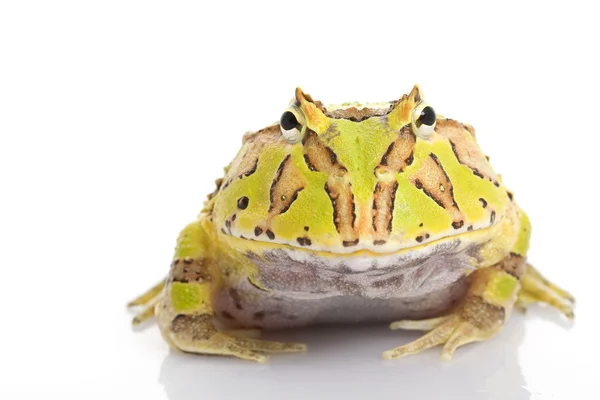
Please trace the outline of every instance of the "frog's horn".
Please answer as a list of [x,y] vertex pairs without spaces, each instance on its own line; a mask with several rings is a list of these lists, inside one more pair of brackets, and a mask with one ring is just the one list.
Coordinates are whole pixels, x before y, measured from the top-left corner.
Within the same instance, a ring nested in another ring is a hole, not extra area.
[[394,129],[398,129],[411,122],[411,114],[414,107],[424,99],[424,97],[418,85],[415,85],[408,95],[404,94],[400,99],[394,102],[392,111],[388,115],[388,125]]
[[315,101],[309,94],[305,94],[298,86],[295,91],[295,96],[294,105],[302,111],[306,118],[308,126],[313,130],[318,133],[327,128],[329,123],[325,114],[323,104],[319,101]]
[[423,98],[423,96],[420,89],[418,85],[416,84],[411,91],[408,96],[408,100],[413,102],[416,104],[421,102]]
[[322,104],[320,101],[316,101],[308,94],[304,93],[300,87],[297,87],[295,91],[295,100],[297,105],[301,105],[303,103],[309,102],[315,104],[318,108],[322,108]]

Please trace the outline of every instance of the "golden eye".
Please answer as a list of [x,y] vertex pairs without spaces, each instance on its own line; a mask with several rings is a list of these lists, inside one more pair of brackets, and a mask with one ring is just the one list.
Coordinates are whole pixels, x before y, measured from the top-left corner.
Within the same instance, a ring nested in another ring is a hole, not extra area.
[[436,114],[433,108],[426,103],[421,101],[414,109],[412,115],[412,119],[411,126],[414,133],[420,137],[424,139],[428,139],[432,134],[435,128],[436,122]]
[[303,115],[297,108],[291,107],[283,113],[280,119],[280,127],[282,134],[287,142],[291,144],[299,143],[303,138],[305,130],[304,119]]

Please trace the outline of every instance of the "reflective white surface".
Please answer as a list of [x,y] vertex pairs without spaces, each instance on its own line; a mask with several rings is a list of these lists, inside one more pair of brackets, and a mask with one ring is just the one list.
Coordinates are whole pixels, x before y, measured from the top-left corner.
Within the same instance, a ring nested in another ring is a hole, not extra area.
[[[162,2],[107,0],[101,2],[57,1],[0,2],[0,342],[0,399],[281,399],[597,399],[600,392],[599,340],[600,290],[598,186],[600,136],[597,44],[600,28],[591,2],[504,2],[498,7],[486,3],[428,2],[278,2]],[[548,278],[572,292],[577,298],[575,323],[568,322],[555,310],[535,305],[525,316],[515,313],[505,328],[494,339],[460,348],[451,362],[441,362],[438,348],[397,361],[382,361],[381,352],[415,339],[419,333],[390,331],[384,326],[336,327],[273,333],[269,337],[309,343],[307,355],[272,356],[270,364],[260,365],[233,359],[187,355],[169,350],[154,324],[133,331],[124,303],[156,282],[167,271],[178,230],[194,218],[222,170],[238,150],[243,132],[275,122],[286,108],[296,86],[325,102],[393,100],[410,90],[418,82],[436,112],[474,125],[479,143],[533,222],[530,260]]]

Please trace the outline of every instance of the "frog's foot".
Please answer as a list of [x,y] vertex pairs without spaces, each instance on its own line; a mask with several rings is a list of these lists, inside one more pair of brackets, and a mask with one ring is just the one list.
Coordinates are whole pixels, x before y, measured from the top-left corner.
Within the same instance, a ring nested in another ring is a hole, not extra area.
[[515,305],[518,310],[525,311],[528,306],[533,303],[546,303],[560,310],[567,318],[574,319],[574,309],[575,299],[571,294],[550,282],[546,279],[536,270],[532,266],[528,264],[521,279],[521,289],[518,294],[518,298]]
[[127,308],[140,307],[144,307],[141,312],[136,314],[132,321],[132,325],[138,325],[154,316],[155,312],[155,305],[159,302],[161,294],[165,284],[164,279],[150,289],[127,304]]
[[394,359],[417,353],[434,346],[443,345],[441,357],[446,360],[450,359],[455,350],[461,346],[473,342],[486,340],[494,336],[502,327],[512,308],[518,288],[518,282],[516,278],[497,268],[489,267],[472,273],[470,277],[470,286],[469,291],[462,304],[457,307],[452,314],[446,316],[416,321],[398,321],[391,324],[390,329],[407,329],[428,330],[429,332],[415,341],[400,347],[386,351],[382,355],[384,359]]
[[[172,321],[172,329],[168,334],[168,340],[179,350],[190,353],[232,356],[261,363],[265,363],[269,358],[263,353],[290,353],[306,351],[306,345],[298,343],[288,343],[260,340],[246,337],[234,336],[233,332],[221,331],[214,328],[211,315],[179,315]],[[252,332],[250,330],[243,333]]]
[[481,297],[471,297],[458,309],[456,313],[445,317],[416,321],[404,320],[395,322],[390,325],[390,329],[408,329],[429,330],[429,332],[415,341],[383,353],[383,359],[392,359],[404,357],[438,345],[443,345],[441,358],[448,361],[456,349],[460,346],[473,342],[486,340],[495,335],[502,327],[505,313],[503,308],[486,303]]

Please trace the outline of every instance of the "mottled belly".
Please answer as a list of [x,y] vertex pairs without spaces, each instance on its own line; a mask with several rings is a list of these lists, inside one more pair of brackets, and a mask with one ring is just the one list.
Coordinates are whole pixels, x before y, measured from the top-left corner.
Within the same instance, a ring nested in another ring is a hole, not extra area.
[[440,315],[463,297],[466,290],[466,276],[473,268],[469,262],[472,246],[467,246],[458,239],[419,250],[396,255],[339,257],[334,255],[320,256],[301,250],[275,250],[261,256],[250,254],[250,258],[256,263],[259,273],[254,279],[260,284],[260,288],[248,279],[239,279],[215,297],[216,315],[222,324],[229,327],[249,327],[265,329],[278,329],[319,324],[337,324],[371,322],[388,322],[404,318],[417,319]]

